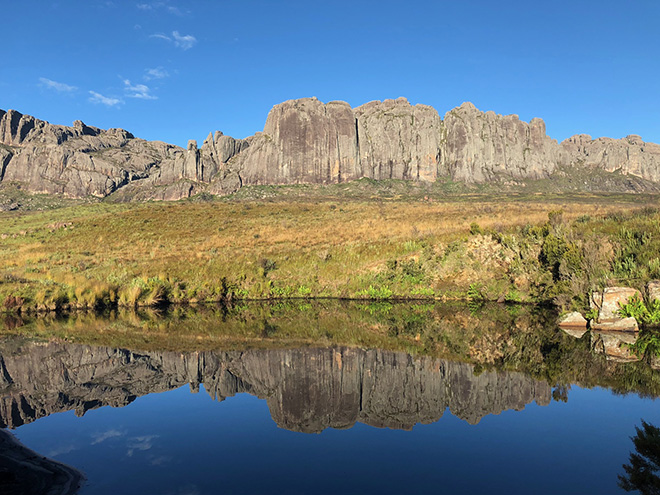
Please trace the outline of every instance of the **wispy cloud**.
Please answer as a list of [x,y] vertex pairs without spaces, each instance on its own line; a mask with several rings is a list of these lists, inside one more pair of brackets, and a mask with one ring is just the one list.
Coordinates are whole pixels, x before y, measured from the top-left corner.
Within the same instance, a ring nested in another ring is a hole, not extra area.
[[125,433],[119,431],[114,429],[92,435],[93,438],[92,445],[95,445],[105,441],[106,440],[111,438],[123,436]]
[[171,41],[173,40],[171,38],[163,34],[157,33],[156,34],[152,34],[148,36],[151,38],[161,39],[172,42]]
[[174,39],[175,46],[184,49],[182,50],[187,50],[193,47],[197,43],[197,39],[191,35],[180,35],[178,31],[172,31],[172,35]]
[[132,84],[130,80],[124,79],[123,81],[125,86],[126,96],[130,98],[133,98],[149,100],[153,100],[157,99],[157,96],[151,94],[150,89],[147,85],[141,84]]
[[70,85],[42,77],[40,77],[39,80],[41,85],[46,88],[54,90],[60,92],[73,92],[79,89],[75,86]]
[[101,94],[94,91],[89,91],[90,96],[89,101],[96,104],[103,104],[110,107],[115,106],[123,102],[121,99],[111,97],[107,97]]
[[170,2],[160,1],[152,1],[154,2],[143,3],[139,3],[135,6],[140,10],[147,11],[151,11],[162,10],[171,14],[179,16],[184,16],[185,14],[181,9],[176,6],[170,4]]
[[154,79],[163,79],[169,77],[169,73],[161,66],[154,68],[149,68],[145,69],[144,79],[148,81]]
[[193,47],[197,43],[197,39],[192,35],[182,35],[177,31],[173,31],[171,37],[161,33],[156,33],[149,36],[151,38],[163,39],[169,42],[173,42],[176,47],[180,48],[185,51]]

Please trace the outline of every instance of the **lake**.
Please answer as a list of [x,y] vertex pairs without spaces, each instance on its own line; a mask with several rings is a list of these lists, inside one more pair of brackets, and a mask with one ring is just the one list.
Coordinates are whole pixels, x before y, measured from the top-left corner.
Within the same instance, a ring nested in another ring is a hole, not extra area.
[[0,345],[0,423],[28,449],[84,473],[81,494],[334,493],[626,493],[616,484],[634,446],[631,440],[642,421],[660,426],[660,374],[647,363],[625,355],[626,345],[612,346],[608,335],[566,333],[554,325],[556,314],[535,308],[499,305],[473,307],[430,304],[361,304],[326,301],[322,303],[254,304],[218,309],[174,309],[163,313],[145,312],[6,321]]

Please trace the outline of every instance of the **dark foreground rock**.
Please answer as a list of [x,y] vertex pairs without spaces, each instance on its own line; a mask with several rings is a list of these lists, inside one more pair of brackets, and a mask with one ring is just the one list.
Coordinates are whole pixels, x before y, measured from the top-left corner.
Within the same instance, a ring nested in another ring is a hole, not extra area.
[[4,495],[71,495],[78,492],[83,478],[83,474],[71,467],[46,458],[22,445],[11,433],[4,429],[0,429],[0,492]]

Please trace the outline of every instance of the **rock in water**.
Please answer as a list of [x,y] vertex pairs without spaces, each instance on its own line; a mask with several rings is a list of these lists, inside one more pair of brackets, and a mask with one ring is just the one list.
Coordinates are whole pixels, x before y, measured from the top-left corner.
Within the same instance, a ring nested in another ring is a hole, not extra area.
[[557,322],[560,327],[578,327],[586,329],[587,325],[587,320],[583,317],[581,313],[577,312],[572,312],[565,315]]

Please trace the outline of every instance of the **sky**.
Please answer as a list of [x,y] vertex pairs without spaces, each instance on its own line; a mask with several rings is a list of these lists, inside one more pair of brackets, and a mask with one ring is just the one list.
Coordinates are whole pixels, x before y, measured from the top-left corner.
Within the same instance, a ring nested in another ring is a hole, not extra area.
[[289,99],[314,96],[322,101],[343,100],[355,107],[369,101],[404,96],[412,103],[432,105],[442,115],[465,101],[472,101],[480,110],[519,115],[526,122],[537,116],[545,120],[548,135],[560,141],[576,133],[618,138],[637,133],[645,140],[660,143],[660,3],[656,0],[540,1],[445,1],[335,0],[331,1],[243,0],[107,0],[0,0],[4,53],[0,71],[0,109],[15,109],[55,124],[70,125],[75,119],[101,128],[120,127],[148,140],[156,139],[184,146],[190,138],[202,142],[209,133],[218,130],[240,139],[262,130],[271,106]]

